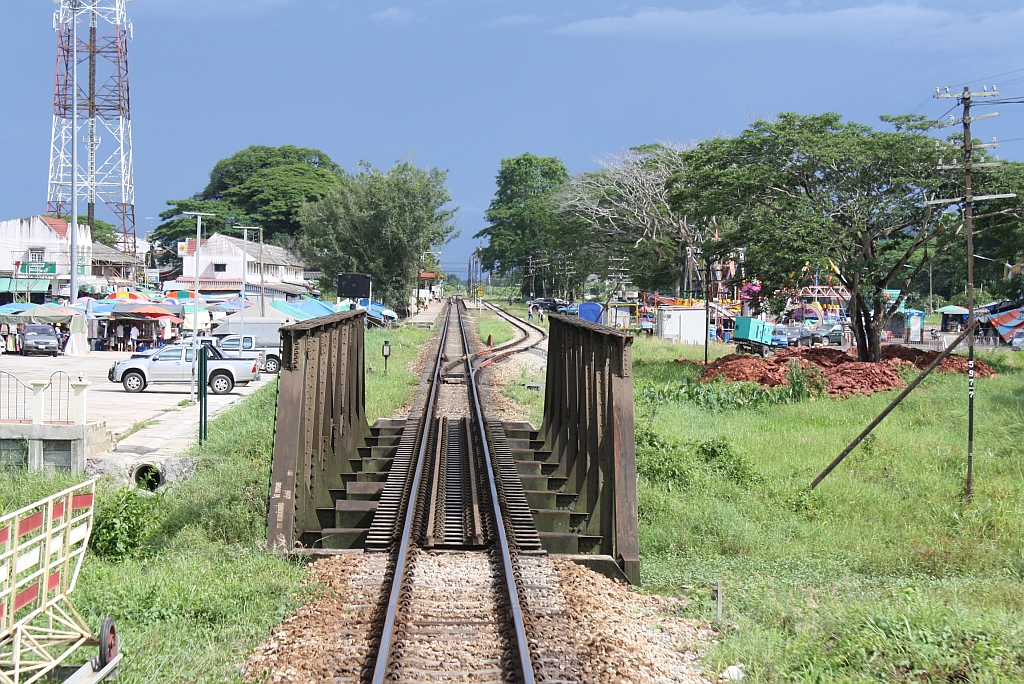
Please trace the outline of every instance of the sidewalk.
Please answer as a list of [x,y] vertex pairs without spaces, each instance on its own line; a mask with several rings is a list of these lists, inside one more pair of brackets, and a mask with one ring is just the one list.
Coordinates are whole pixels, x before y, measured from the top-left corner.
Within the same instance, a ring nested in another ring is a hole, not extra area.
[[408,322],[415,327],[432,329],[444,305],[442,302],[433,302],[428,309],[420,311],[409,319]]
[[[131,481],[139,467],[147,464],[156,467],[161,473],[162,481],[172,481],[191,477],[195,469],[195,459],[180,457],[197,440],[199,420],[199,405],[194,405],[164,409],[134,424],[144,426],[117,441],[113,451],[101,453],[89,458],[86,463],[86,474],[91,475],[109,475]],[[238,387],[229,395],[208,394],[209,402],[208,417],[212,418],[243,400],[276,376],[264,375],[262,380],[243,387]],[[132,430],[128,428],[114,434],[114,440]]]

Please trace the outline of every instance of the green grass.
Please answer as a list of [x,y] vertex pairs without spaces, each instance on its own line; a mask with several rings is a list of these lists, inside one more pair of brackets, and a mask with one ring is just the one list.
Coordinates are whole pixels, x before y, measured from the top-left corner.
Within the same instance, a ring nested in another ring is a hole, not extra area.
[[[814,476],[892,399],[892,393],[838,400],[819,399],[750,408],[708,408],[680,394],[666,394],[637,406],[641,542],[644,590],[690,597],[686,617],[712,618],[715,612],[706,586],[724,581],[725,613],[718,641],[704,658],[710,673],[743,661],[750,682],[1014,682],[1024,680],[1024,468],[1024,354],[984,354],[1001,376],[977,380],[976,489],[973,504],[966,506],[962,497],[965,453],[966,379],[942,374],[929,378],[812,494],[804,490]],[[116,617],[127,657],[121,682],[230,682],[251,649],[312,590],[301,587],[304,568],[264,553],[265,511],[277,384],[272,382],[211,422],[209,442],[190,453],[201,458],[195,478],[140,506],[145,534],[126,560],[115,562],[90,554],[72,601],[94,627],[105,615]],[[412,396],[417,378],[405,368],[429,333],[411,328],[367,333],[367,418],[389,415]],[[639,393],[694,378],[699,370],[674,358],[703,358],[703,349],[638,338],[634,346],[634,379]],[[0,472],[0,510],[9,511],[80,481],[76,476]],[[99,517],[117,519],[124,496],[113,483],[100,482]],[[537,425],[543,396],[513,383],[508,394],[528,407]],[[385,338],[394,351],[386,376],[378,353]]]
[[[115,617],[126,656],[118,680],[123,683],[236,681],[239,666],[270,630],[310,595],[313,590],[302,585],[306,567],[265,553],[267,491],[272,456],[277,389],[275,380],[210,422],[209,438],[201,448],[195,443],[186,455],[199,458],[195,478],[156,495],[130,490],[103,479],[98,487],[97,524],[125,543],[118,547],[126,558],[116,561],[90,551],[71,601],[95,629],[106,615]],[[405,368],[429,336],[429,330],[403,329],[366,332],[366,389],[368,421],[389,415],[411,399],[418,378]],[[11,511],[83,480],[79,475],[0,472],[0,511]],[[388,373],[384,375],[380,347],[386,338],[392,347]]]
[[[408,364],[419,356],[423,344],[429,340],[432,331],[410,326],[403,326],[392,330],[371,329],[365,332],[366,366],[366,409],[368,422],[372,424],[376,419],[392,415],[396,409],[409,403],[412,399],[420,377],[408,370]],[[391,354],[388,361],[388,371],[384,373],[384,361],[381,352],[384,340],[390,342]]]
[[470,308],[470,313],[475,317],[475,325],[478,337],[486,345],[489,335],[494,346],[500,345],[513,339],[514,333],[512,325],[488,309],[478,310]]
[[525,387],[525,383],[543,383],[547,380],[544,371],[530,372],[523,370],[520,377],[507,385],[504,394],[524,407],[526,414],[524,418],[534,426],[538,427],[542,424],[545,388],[529,389]]
[[[838,400],[819,399],[751,409],[709,410],[688,399],[638,405],[638,432],[657,441],[638,444],[640,487],[641,549],[645,590],[687,596],[694,601],[685,614],[706,619],[715,616],[707,586],[721,579],[725,583],[726,613],[720,641],[705,658],[711,672],[742,661],[752,682],[896,681],[901,682],[1007,682],[1024,680],[1024,469],[1020,460],[1024,434],[1024,355],[1003,352],[985,356],[1002,375],[976,381],[975,501],[968,507],[963,500],[966,441],[966,378],[936,373],[905,401],[813,493],[805,491],[811,480],[893,398],[892,392]],[[674,354],[654,339],[635,341],[635,382],[639,391],[696,376],[696,367],[668,362]],[[699,458],[699,446],[720,439],[755,476],[738,478],[712,460]]]

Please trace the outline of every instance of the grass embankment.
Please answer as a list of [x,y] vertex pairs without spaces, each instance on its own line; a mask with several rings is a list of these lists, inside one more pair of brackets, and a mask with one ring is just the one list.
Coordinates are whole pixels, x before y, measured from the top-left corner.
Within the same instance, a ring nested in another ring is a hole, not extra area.
[[[306,567],[265,553],[265,513],[273,442],[277,389],[275,381],[209,423],[209,439],[200,450],[196,444],[189,455],[200,457],[195,478],[154,496],[106,481],[100,483],[92,551],[71,600],[94,628],[108,614],[116,619],[126,659],[118,680],[125,683],[233,681],[248,652],[309,593],[301,585]],[[369,331],[366,336],[367,370],[367,409],[369,421],[386,416],[410,400],[417,378],[405,368],[430,332],[409,327],[390,331]],[[0,511],[10,511],[81,481],[80,477],[9,472],[0,474]],[[388,374],[384,375],[380,348],[385,338],[392,343]]]
[[478,310],[472,307],[468,310],[474,318],[477,335],[485,345],[490,337],[493,346],[501,345],[512,340],[515,335],[512,325],[492,311],[487,309]]
[[[1002,375],[976,382],[976,493],[970,507],[962,501],[966,446],[966,377],[941,374],[931,377],[881,424],[870,437],[811,494],[804,491],[812,479],[894,397],[892,392],[832,401],[822,398],[745,409],[715,410],[702,398],[650,392],[638,404],[640,489],[641,542],[647,590],[685,594],[694,600],[689,615],[714,616],[706,584],[725,581],[726,623],[722,639],[707,661],[713,671],[740,662],[748,664],[748,682],[801,681],[1007,682],[1024,680],[1024,511],[1020,499],[1024,484],[1020,457],[1024,434],[1024,357],[1003,353],[986,357]],[[656,360],[644,341],[637,341],[635,373],[639,397],[697,370]]]
[[645,590],[691,598],[687,617],[714,618],[708,585],[724,581],[725,613],[720,640],[704,660],[711,673],[744,662],[750,682],[1018,682],[1024,680],[1024,494],[1024,354],[1004,352],[983,355],[1001,375],[976,381],[975,499],[969,507],[963,500],[966,448],[966,377],[936,373],[908,398],[812,493],[805,492],[810,482],[894,396],[893,392],[837,400],[777,393],[746,405],[724,400],[752,389],[711,383],[708,393],[676,391],[700,373],[696,366],[670,363],[674,356],[703,357],[703,349],[638,338],[634,345],[640,485],[641,549]]

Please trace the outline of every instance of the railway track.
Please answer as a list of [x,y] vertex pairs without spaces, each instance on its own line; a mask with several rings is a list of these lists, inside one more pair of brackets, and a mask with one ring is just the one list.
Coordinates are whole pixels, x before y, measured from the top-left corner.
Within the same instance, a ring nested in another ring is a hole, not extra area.
[[467,328],[463,301],[454,298],[446,309],[425,400],[418,415],[418,429],[405,431],[367,539],[367,548],[389,552],[390,562],[378,609],[378,629],[362,680],[374,682],[573,682],[572,664],[554,637],[564,632],[570,620],[565,608],[550,601],[558,579],[536,572],[534,556],[544,554],[518,472],[500,423],[486,416],[476,375],[483,365],[539,344],[545,332],[490,306],[520,331],[520,338],[495,348],[477,351]]

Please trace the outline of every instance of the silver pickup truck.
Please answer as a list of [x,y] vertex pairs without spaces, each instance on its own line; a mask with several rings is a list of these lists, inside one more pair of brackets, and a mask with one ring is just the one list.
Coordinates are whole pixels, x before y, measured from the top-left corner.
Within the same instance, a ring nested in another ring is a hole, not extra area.
[[[170,383],[191,384],[195,355],[193,348],[179,345],[174,345],[142,354],[137,354],[129,359],[116,362],[108,372],[108,380],[121,383],[126,391],[132,393],[142,392],[149,384]],[[254,358],[226,359],[216,347],[208,347],[208,382],[210,390],[215,394],[225,394],[231,392],[236,385],[244,385],[259,378],[259,360]]]

